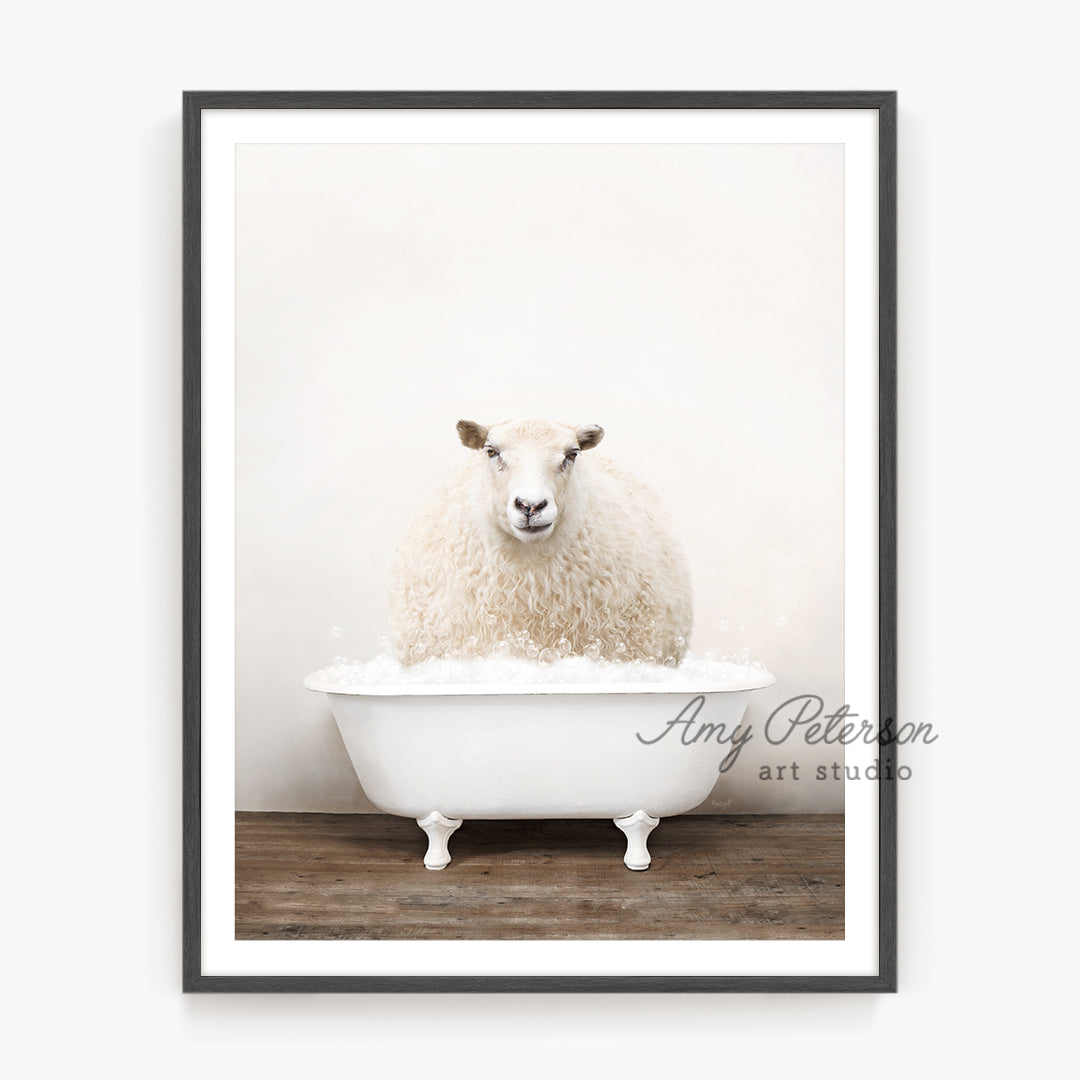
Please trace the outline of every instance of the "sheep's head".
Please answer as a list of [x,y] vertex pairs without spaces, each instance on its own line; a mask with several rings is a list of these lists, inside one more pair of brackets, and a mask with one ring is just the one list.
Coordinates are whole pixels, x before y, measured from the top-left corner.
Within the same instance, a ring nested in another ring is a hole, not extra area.
[[573,494],[573,477],[575,460],[581,452],[596,446],[603,438],[603,428],[593,425],[575,428],[545,421],[533,420],[508,421],[489,428],[463,419],[456,426],[463,445],[485,454],[493,520],[502,531],[524,543],[534,543],[550,537],[556,530],[560,516]]

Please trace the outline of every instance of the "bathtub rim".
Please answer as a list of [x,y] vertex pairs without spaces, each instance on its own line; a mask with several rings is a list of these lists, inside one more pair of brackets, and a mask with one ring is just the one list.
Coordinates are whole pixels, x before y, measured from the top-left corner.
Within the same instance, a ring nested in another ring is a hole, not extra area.
[[586,683],[441,683],[419,684],[375,684],[351,685],[318,678],[319,671],[304,677],[302,686],[309,691],[346,696],[399,697],[493,696],[556,695],[612,695],[669,694],[681,696],[703,694],[732,693],[763,689],[775,684],[778,680],[774,673],[766,671],[741,679],[728,679],[721,683],[701,680],[650,682]]

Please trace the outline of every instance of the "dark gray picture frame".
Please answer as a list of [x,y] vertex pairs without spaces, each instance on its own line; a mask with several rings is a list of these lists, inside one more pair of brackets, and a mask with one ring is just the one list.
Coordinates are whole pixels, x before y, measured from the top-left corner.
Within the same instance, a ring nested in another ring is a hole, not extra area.
[[895,743],[881,744],[878,786],[879,836],[878,974],[870,976],[544,977],[520,976],[206,976],[201,971],[201,482],[201,387],[202,359],[201,290],[202,224],[201,179],[202,116],[205,110],[499,109],[874,110],[878,125],[878,219],[879,643],[879,718],[896,720],[896,353],[896,266],[897,97],[895,92],[690,92],[658,91],[606,92],[185,92],[183,105],[183,989],[187,992],[415,993],[420,992],[522,993],[747,992],[896,992],[897,986],[897,805]]

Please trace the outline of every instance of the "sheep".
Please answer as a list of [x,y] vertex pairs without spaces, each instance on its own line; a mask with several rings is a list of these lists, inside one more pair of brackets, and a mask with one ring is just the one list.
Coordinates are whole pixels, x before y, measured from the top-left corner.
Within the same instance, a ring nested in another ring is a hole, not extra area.
[[457,423],[458,438],[472,453],[424,503],[394,554],[390,578],[390,640],[395,657],[405,665],[432,659],[515,655],[550,661],[566,655],[675,665],[684,658],[692,624],[690,576],[686,557],[654,493],[604,457],[590,453],[603,438],[604,429],[596,425],[573,427],[541,420],[513,420],[487,427],[466,419]]

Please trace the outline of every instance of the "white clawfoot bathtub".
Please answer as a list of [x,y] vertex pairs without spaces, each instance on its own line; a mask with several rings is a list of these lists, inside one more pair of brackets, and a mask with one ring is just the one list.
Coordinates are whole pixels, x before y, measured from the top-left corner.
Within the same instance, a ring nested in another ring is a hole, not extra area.
[[448,838],[467,819],[609,818],[627,835],[626,866],[636,871],[649,868],[648,837],[661,818],[685,812],[702,803],[713,789],[752,692],[776,681],[769,672],[746,670],[745,677],[724,680],[518,686],[469,684],[344,686],[317,673],[304,680],[306,689],[325,692],[360,783],[371,802],[385,813],[415,818],[429,839],[425,867],[440,870],[449,864]]

